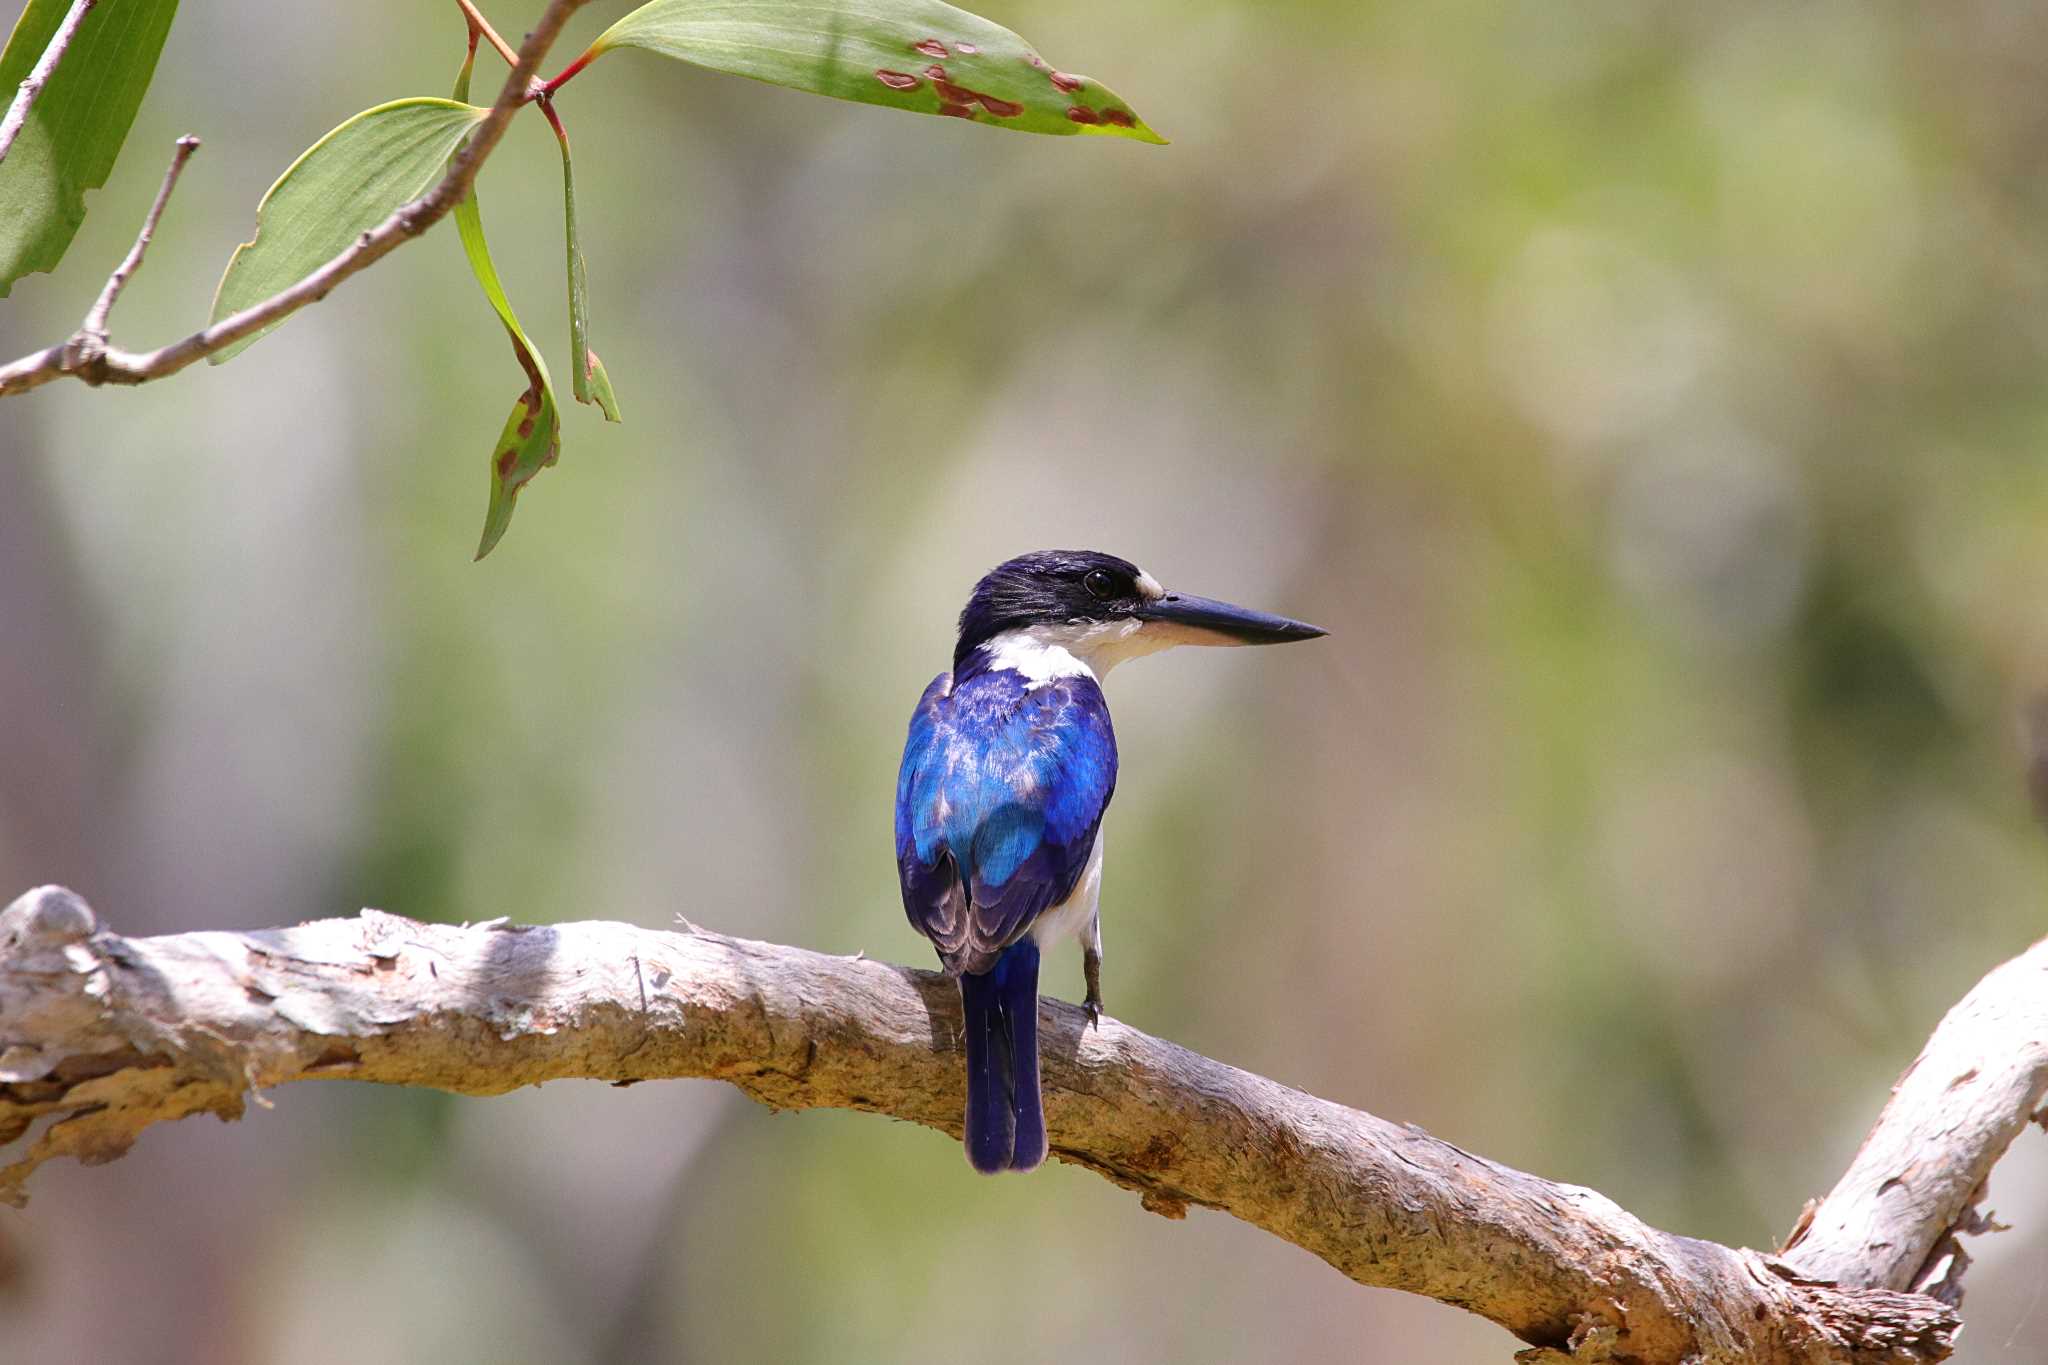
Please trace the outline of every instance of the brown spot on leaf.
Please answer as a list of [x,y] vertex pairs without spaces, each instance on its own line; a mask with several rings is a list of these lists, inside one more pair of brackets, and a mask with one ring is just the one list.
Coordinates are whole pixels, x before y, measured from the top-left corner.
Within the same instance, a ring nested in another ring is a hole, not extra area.
[[1099,124],[1101,120],[1094,110],[1084,106],[1071,106],[1066,111],[1066,116],[1069,120],[1078,124],[1089,125]]
[[1047,65],[1039,55],[1034,52],[1028,52],[1023,59],[1027,65],[1040,70],[1046,69]]
[[1054,87],[1064,93],[1076,93],[1085,86],[1085,80],[1077,76],[1055,70],[1048,73],[1048,78]]
[[924,75],[937,82],[942,82],[948,80],[948,73],[942,65],[934,64],[925,68]]
[[943,68],[935,66],[928,69],[927,74],[932,76],[934,87],[943,101],[940,113],[954,114],[956,105],[964,116],[972,117],[972,106],[978,102],[990,115],[1002,118],[1013,118],[1022,114],[1024,106],[958,84],[946,79]]
[[912,74],[885,69],[877,69],[875,75],[880,82],[891,89],[900,90],[912,90],[920,85],[919,79]]
[[963,41],[955,43],[955,50],[962,55],[975,55],[980,51],[975,44]]
[[536,416],[530,407],[527,416],[523,418],[517,429],[517,435],[522,441],[531,437],[536,424]]
[[972,119],[974,112],[969,105],[955,103],[942,103],[937,111],[940,115],[967,118]]
[[1126,128],[1134,127],[1135,117],[1127,110],[1111,108],[1101,111],[1102,122],[1116,126]]
[[509,447],[499,453],[495,459],[495,467],[498,475],[501,480],[508,478],[512,471],[516,457],[516,451]]
[[929,38],[912,45],[912,50],[934,58],[943,59],[951,55],[946,46],[935,38]]

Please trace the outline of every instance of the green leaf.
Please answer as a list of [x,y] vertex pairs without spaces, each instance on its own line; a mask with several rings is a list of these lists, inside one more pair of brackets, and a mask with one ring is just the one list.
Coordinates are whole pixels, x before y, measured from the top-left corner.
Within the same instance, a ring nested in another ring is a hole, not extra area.
[[[458,143],[489,113],[486,109],[451,100],[415,97],[377,106],[349,119],[307,150],[273,184],[259,205],[257,235],[237,249],[220,282],[210,319],[216,322],[294,285],[435,182]],[[211,363],[221,364],[283,321],[210,356]]]
[[595,41],[586,60],[614,48],[637,47],[698,65],[812,93],[928,114],[948,114],[986,125],[1045,134],[1098,133],[1164,143],[1125,102],[1094,80],[1056,70],[1010,30],[938,0],[654,0],[622,18]]
[[588,341],[587,271],[579,243],[571,151],[567,136],[557,131],[563,166],[573,395],[579,403],[596,403],[608,422],[621,422],[618,404],[606,370]]
[[[149,84],[177,8],[177,0],[103,0],[84,19],[0,168],[0,297],[6,297],[13,282],[28,273],[51,270],[59,263],[85,216],[84,192],[104,185]],[[0,108],[11,102],[20,83],[31,73],[70,7],[69,0],[28,0],[0,57]]]
[[522,329],[498,276],[483,231],[479,203],[473,191],[454,212],[458,229],[471,269],[503,325],[528,382],[515,403],[490,456],[490,492],[484,529],[475,558],[482,559],[508,530],[518,492],[542,469],[557,462],[560,445],[560,414],[545,361]]
[[[514,404],[490,457],[490,491],[485,525],[475,559],[480,560],[493,549],[509,527],[518,493],[541,469],[557,462],[560,446],[560,413],[545,362],[520,325],[491,257],[482,224],[479,199],[473,189],[453,213],[465,253],[473,273],[504,328],[528,383]],[[475,53],[476,34],[472,31],[469,52],[460,70],[453,90],[457,101],[467,100]]]

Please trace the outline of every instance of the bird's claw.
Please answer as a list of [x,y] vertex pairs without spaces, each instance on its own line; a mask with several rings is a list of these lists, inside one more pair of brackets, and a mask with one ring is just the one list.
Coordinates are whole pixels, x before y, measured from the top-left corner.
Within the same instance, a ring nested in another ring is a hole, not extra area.
[[1091,996],[1084,1001],[1082,1008],[1088,1015],[1090,1027],[1098,1030],[1103,1011],[1103,1005],[1101,999],[1095,996]]

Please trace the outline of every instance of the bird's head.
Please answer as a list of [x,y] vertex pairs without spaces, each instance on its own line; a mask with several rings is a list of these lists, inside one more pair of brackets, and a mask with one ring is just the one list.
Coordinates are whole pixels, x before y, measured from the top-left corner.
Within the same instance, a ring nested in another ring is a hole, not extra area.
[[1223,646],[1284,643],[1321,637],[1326,631],[1302,622],[1164,588],[1154,577],[1127,560],[1098,551],[1052,550],[1019,555],[990,571],[977,585],[961,615],[954,664],[956,672],[979,651],[986,651],[989,666],[1014,668],[1036,678],[1076,671],[1074,663],[1099,676],[1125,659],[1184,644]]

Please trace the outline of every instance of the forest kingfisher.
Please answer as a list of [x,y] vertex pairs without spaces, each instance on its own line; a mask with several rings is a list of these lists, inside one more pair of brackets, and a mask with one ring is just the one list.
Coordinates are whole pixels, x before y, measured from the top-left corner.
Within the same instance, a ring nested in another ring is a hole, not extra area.
[[1036,1007],[1041,951],[1077,935],[1081,942],[1090,1023],[1100,1020],[1102,818],[1115,790],[1118,752],[1100,680],[1118,662],[1181,644],[1238,645],[1283,643],[1323,636],[1316,626],[1162,588],[1156,579],[1124,559],[1094,551],[1041,551],[1010,559],[982,577],[961,614],[952,668],[928,685],[911,718],[897,786],[895,833],[901,891],[908,918],[935,946],[947,975],[958,978],[963,1006],[967,1076],[964,1142],[970,1164],[981,1173],[1034,1170],[1048,1154],[1040,1091]]

